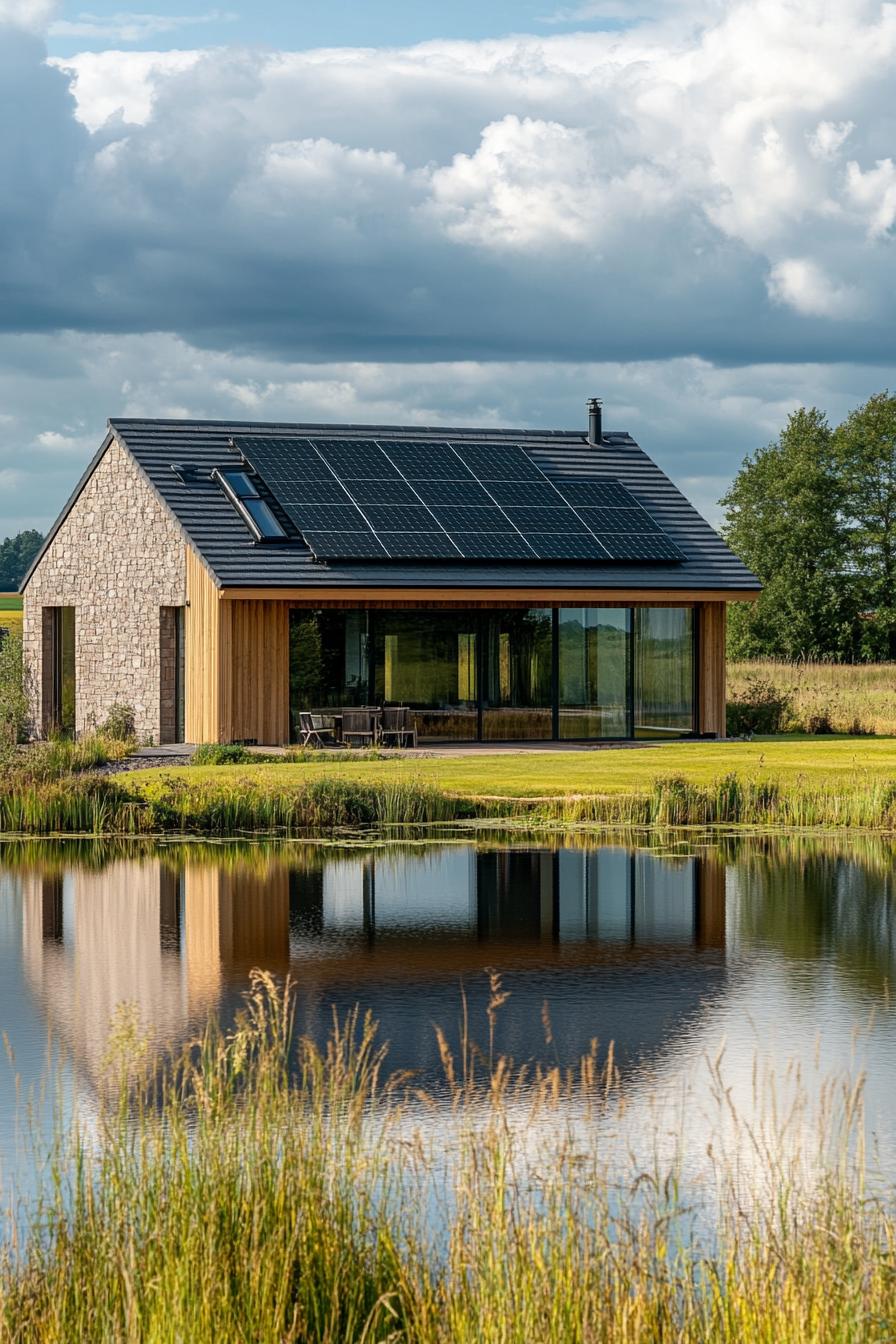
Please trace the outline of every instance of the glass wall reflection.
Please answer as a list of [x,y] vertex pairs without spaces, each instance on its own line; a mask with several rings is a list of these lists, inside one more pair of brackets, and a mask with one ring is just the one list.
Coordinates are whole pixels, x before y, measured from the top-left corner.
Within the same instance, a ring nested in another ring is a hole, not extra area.
[[694,695],[695,687],[693,610],[686,608],[638,608],[634,612],[634,737],[639,738],[661,738],[678,736],[692,730],[694,722]]
[[379,704],[408,706],[414,710],[419,736],[425,739],[473,740],[478,736],[477,613],[438,611],[414,612],[377,612],[374,624],[374,701]]
[[299,712],[317,709],[331,710],[362,705],[368,703],[368,615],[362,611],[292,611],[290,615],[290,703],[293,740],[298,740]]
[[[597,850],[493,849],[451,844],[416,851],[320,857],[321,851],[302,852],[302,862],[269,862],[259,867],[191,864],[176,869],[160,858],[139,863],[115,862],[98,872],[76,868],[29,874],[21,880],[23,972],[34,999],[87,1075],[98,1084],[118,1004],[131,1003],[141,1028],[160,1046],[183,1040],[210,1015],[233,1016],[254,966],[294,979],[299,991],[300,1026],[324,1036],[330,1027],[332,1006],[347,1012],[356,1002],[373,1013],[396,1052],[395,1067],[437,1067],[433,1022],[449,1029],[457,1020],[462,987],[471,1012],[485,1013],[490,969],[502,973],[515,1001],[502,1028],[502,1048],[531,1057],[544,1047],[540,1009],[548,999],[572,1061],[596,1033],[635,1049],[659,1046],[659,1022],[693,1008],[709,976],[724,971],[724,884],[717,866],[702,858],[660,859],[615,847]],[[641,996],[649,1003],[631,1020],[631,1002]],[[661,994],[649,980],[664,965]]]
[[627,609],[572,608],[559,610],[558,617],[559,706],[559,737],[567,739],[625,738],[630,735],[629,683],[630,673],[631,612]]
[[489,613],[484,617],[485,664],[484,669],[482,735],[485,740],[535,740],[552,737],[552,666],[553,614],[547,607],[527,610]]
[[686,735],[694,731],[694,620],[691,608],[535,608],[514,610],[292,611],[290,621],[290,697],[294,738],[302,711],[337,711],[344,706],[393,705],[411,708],[421,741],[605,740]]

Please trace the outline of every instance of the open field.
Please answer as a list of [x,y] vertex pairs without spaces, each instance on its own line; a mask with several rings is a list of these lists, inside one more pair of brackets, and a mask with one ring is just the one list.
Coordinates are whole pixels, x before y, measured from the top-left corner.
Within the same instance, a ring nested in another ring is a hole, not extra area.
[[20,633],[22,628],[22,598],[16,594],[0,594],[0,627],[12,630],[13,632]]
[[896,664],[888,663],[855,665],[815,662],[789,662],[777,660],[756,660],[728,665],[728,698],[742,694],[750,681],[760,680],[771,684],[790,698],[790,704],[785,726],[797,731],[846,733],[858,731],[880,735],[896,735]]
[[[392,760],[327,761],[327,757],[299,764],[182,767],[175,774],[185,782],[233,780],[236,774],[263,787],[293,787],[301,780],[324,778],[368,784],[416,781],[465,798],[541,798],[580,795],[634,794],[650,788],[657,779],[674,775],[703,786],[731,772],[752,780],[774,779],[785,785],[896,781],[896,739],[808,738],[790,737],[746,742],[693,742],[593,751],[483,752],[459,757],[398,757]],[[169,768],[134,771],[128,781],[142,790],[173,774]]]
[[[696,1217],[667,1135],[645,1133],[641,1151],[602,1135],[601,1120],[620,1104],[620,1077],[594,1050],[569,1077],[556,1068],[530,1075],[524,1092],[514,1067],[463,1040],[461,1058],[442,1045],[446,1095],[408,1109],[400,1085],[389,1087],[372,1025],[336,1025],[325,1054],[307,1040],[291,1041],[289,1004],[266,977],[259,977],[237,1030],[226,1038],[210,1027],[204,1041],[153,1078],[151,1054],[123,1019],[98,1115],[34,1166],[47,1174],[43,1202],[20,1218],[15,1254],[0,1258],[0,1340],[39,1344],[108,1340],[181,1341],[204,1344],[257,1340],[318,1344],[633,1344],[665,1339],[683,1344],[837,1344],[894,1338],[896,1224],[891,1185],[870,1198],[861,1171],[862,1090],[844,1078],[795,1142],[786,1121],[768,1123],[754,1149],[721,1140],[708,1144],[703,1218]],[[722,1135],[731,1108],[722,1064],[716,1060]],[[749,1153],[750,1197],[744,1195],[742,1162]],[[586,1121],[577,1128],[566,1119],[577,1107]],[[489,1013],[503,1001],[495,982]]]

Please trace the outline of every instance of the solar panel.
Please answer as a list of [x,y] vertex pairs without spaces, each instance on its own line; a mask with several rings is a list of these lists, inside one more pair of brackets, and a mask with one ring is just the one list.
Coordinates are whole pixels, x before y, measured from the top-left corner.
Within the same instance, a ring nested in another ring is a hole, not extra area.
[[664,535],[607,534],[603,541],[611,558],[616,560],[679,561],[684,558],[682,552]]
[[556,489],[571,503],[578,507],[594,506],[603,507],[640,507],[632,494],[616,480],[596,480],[592,478],[553,476],[551,480]]
[[302,533],[308,531],[345,532],[371,530],[368,523],[358,509],[350,504],[339,506],[308,504],[285,505],[288,514]]
[[392,558],[431,558],[460,559],[460,553],[450,537],[445,532],[383,532],[378,535]]
[[492,498],[478,482],[469,477],[464,480],[414,480],[414,489],[424,503],[431,507],[440,506],[487,506],[492,504]]
[[327,480],[304,477],[302,480],[294,481],[276,492],[282,505],[301,504],[349,504],[351,501],[346,491],[336,479],[331,476]]
[[661,534],[661,530],[646,511],[640,508],[620,509],[586,507],[577,509],[577,513],[585,522],[591,531],[598,535],[605,533],[638,533]]
[[235,446],[252,465],[279,496],[278,484],[288,487],[303,479],[334,480],[334,474],[320,455],[307,439],[270,437],[266,436],[241,436],[232,440]]
[[526,536],[531,532],[588,533],[584,523],[580,521],[569,507],[556,508],[507,508],[506,513],[516,527]]
[[346,483],[346,487],[353,499],[361,506],[381,504],[408,505],[418,505],[420,501],[412,487],[404,481],[395,479],[386,480],[364,479],[355,479]]
[[505,507],[514,505],[543,507],[562,506],[563,500],[548,480],[538,481],[528,479],[524,481],[489,481],[487,488],[490,496],[500,505]]
[[337,440],[315,439],[311,441],[339,479],[346,481],[367,478],[382,480],[387,479],[399,479],[399,474],[389,462],[376,442],[369,440]]
[[459,532],[451,535],[465,558],[480,560],[508,560],[523,559],[534,560],[536,553],[523,537],[516,533],[500,533],[496,534]]
[[440,530],[429,510],[420,505],[416,507],[406,506],[369,506],[365,508],[364,513],[375,532],[432,532]]
[[500,480],[520,481],[529,479],[543,482],[545,477],[526,452],[517,445],[468,444],[463,442],[455,442],[453,446],[471,473],[481,481]]
[[447,443],[382,442],[383,451],[408,480],[462,480],[469,479],[470,474]]
[[505,513],[495,505],[490,507],[456,507],[434,508],[433,513],[443,528],[450,532],[511,532],[515,530],[514,525]]
[[320,559],[381,560],[389,558],[389,553],[372,532],[330,532],[322,531],[305,533],[305,540],[314,555]]
[[520,444],[445,440],[315,438],[248,435],[232,440],[281,504],[318,559],[375,560],[401,559],[677,562],[685,557],[631,493],[616,479],[580,475],[547,475]]
[[540,559],[561,560],[606,560],[609,556],[600,541],[586,533],[578,534],[550,533],[533,533],[526,536]]

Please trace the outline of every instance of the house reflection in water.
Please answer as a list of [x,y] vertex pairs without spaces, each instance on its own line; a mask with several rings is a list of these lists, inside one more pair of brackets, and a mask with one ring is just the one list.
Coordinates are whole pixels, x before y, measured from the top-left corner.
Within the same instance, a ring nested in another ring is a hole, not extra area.
[[[46,1017],[92,1080],[99,1079],[116,1005],[129,1000],[159,1044],[180,1041],[212,1012],[229,1021],[255,965],[295,979],[299,996],[299,1027],[323,1038],[331,1024],[333,1005],[342,1013],[357,1003],[374,1014],[390,1047],[390,1065],[434,1076],[439,1066],[432,1025],[440,1023],[456,1043],[463,987],[474,1037],[485,1039],[489,968],[499,971],[511,997],[499,1015],[498,1048],[520,1060],[538,1056],[572,1063],[596,1037],[627,1055],[653,1054],[725,984],[725,869],[717,861],[704,857],[662,858],[617,847],[590,850],[480,849],[461,845],[345,857],[312,850],[262,867],[191,865],[176,871],[161,860],[113,863],[99,872],[76,868],[24,878],[24,957],[27,980]],[[547,1051],[542,1020],[546,1000],[555,1038]]]

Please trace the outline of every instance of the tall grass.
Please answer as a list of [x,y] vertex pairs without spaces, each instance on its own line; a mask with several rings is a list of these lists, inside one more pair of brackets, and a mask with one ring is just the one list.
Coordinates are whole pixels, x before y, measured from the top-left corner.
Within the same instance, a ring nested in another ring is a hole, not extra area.
[[786,721],[782,726],[785,730],[804,732],[867,733],[879,735],[896,735],[896,663],[862,664],[759,659],[728,664],[728,690],[734,699],[746,691],[750,683],[758,681],[772,685],[790,701]]
[[55,833],[146,835],[165,833],[232,835],[240,832],[292,834],[362,826],[415,825],[475,816],[477,805],[467,800],[453,798],[426,784],[397,778],[372,784],[319,776],[288,788],[269,786],[244,778],[192,781],[168,775],[143,791],[132,790],[119,775],[113,778],[87,774],[42,782],[14,782],[0,794],[0,832],[49,835]]
[[645,791],[560,797],[473,797],[452,795],[418,779],[395,777],[373,782],[318,776],[286,786],[246,777],[204,779],[164,776],[137,788],[123,777],[87,773],[47,779],[9,778],[0,791],[0,832],[32,835],[73,834],[139,836],[162,834],[235,835],[242,833],[290,836],[351,828],[425,825],[465,820],[504,820],[536,825],[604,825],[626,827],[744,825],[763,827],[828,827],[896,832],[896,782],[869,779],[860,774],[821,785],[803,780],[788,783],[730,773],[704,786],[676,775],[658,779]]
[[[896,1222],[890,1191],[872,1200],[849,1153],[862,1116],[857,1092],[843,1093],[843,1140],[822,1168],[814,1153],[782,1157],[771,1143],[756,1145],[757,1185],[775,1191],[772,1199],[742,1197],[731,1161],[709,1155],[716,1191],[706,1224],[690,1216],[674,1162],[647,1170],[601,1150],[595,1121],[618,1096],[615,1071],[588,1056],[574,1080],[550,1070],[533,1079],[523,1098],[509,1063],[467,1050],[455,1061],[443,1046],[447,1099],[420,1098],[410,1111],[408,1080],[387,1079],[371,1022],[336,1023],[326,1050],[293,1038],[290,1000],[259,975],[244,1012],[228,1036],[211,1027],[196,1046],[161,1068],[141,1058],[139,1041],[125,1023],[119,1032],[117,1082],[100,1100],[97,1122],[56,1141],[43,1194],[0,1263],[0,1338],[21,1344],[81,1341],[301,1341],[305,1344],[636,1344],[665,1340],[689,1344],[843,1344],[892,1338],[896,1328]],[[585,1109],[576,1133],[565,1129],[558,1104],[574,1096]],[[814,1172],[810,1181],[794,1179],[799,1167]]]
[[886,831],[896,831],[896,782],[869,781],[862,777],[821,786],[801,780],[786,785],[772,779],[749,779],[732,772],[705,786],[676,775],[657,779],[648,793],[544,800],[539,807],[548,816],[570,825],[585,822],[639,826],[710,826],[723,824],[804,828],[809,827],[859,828]]

